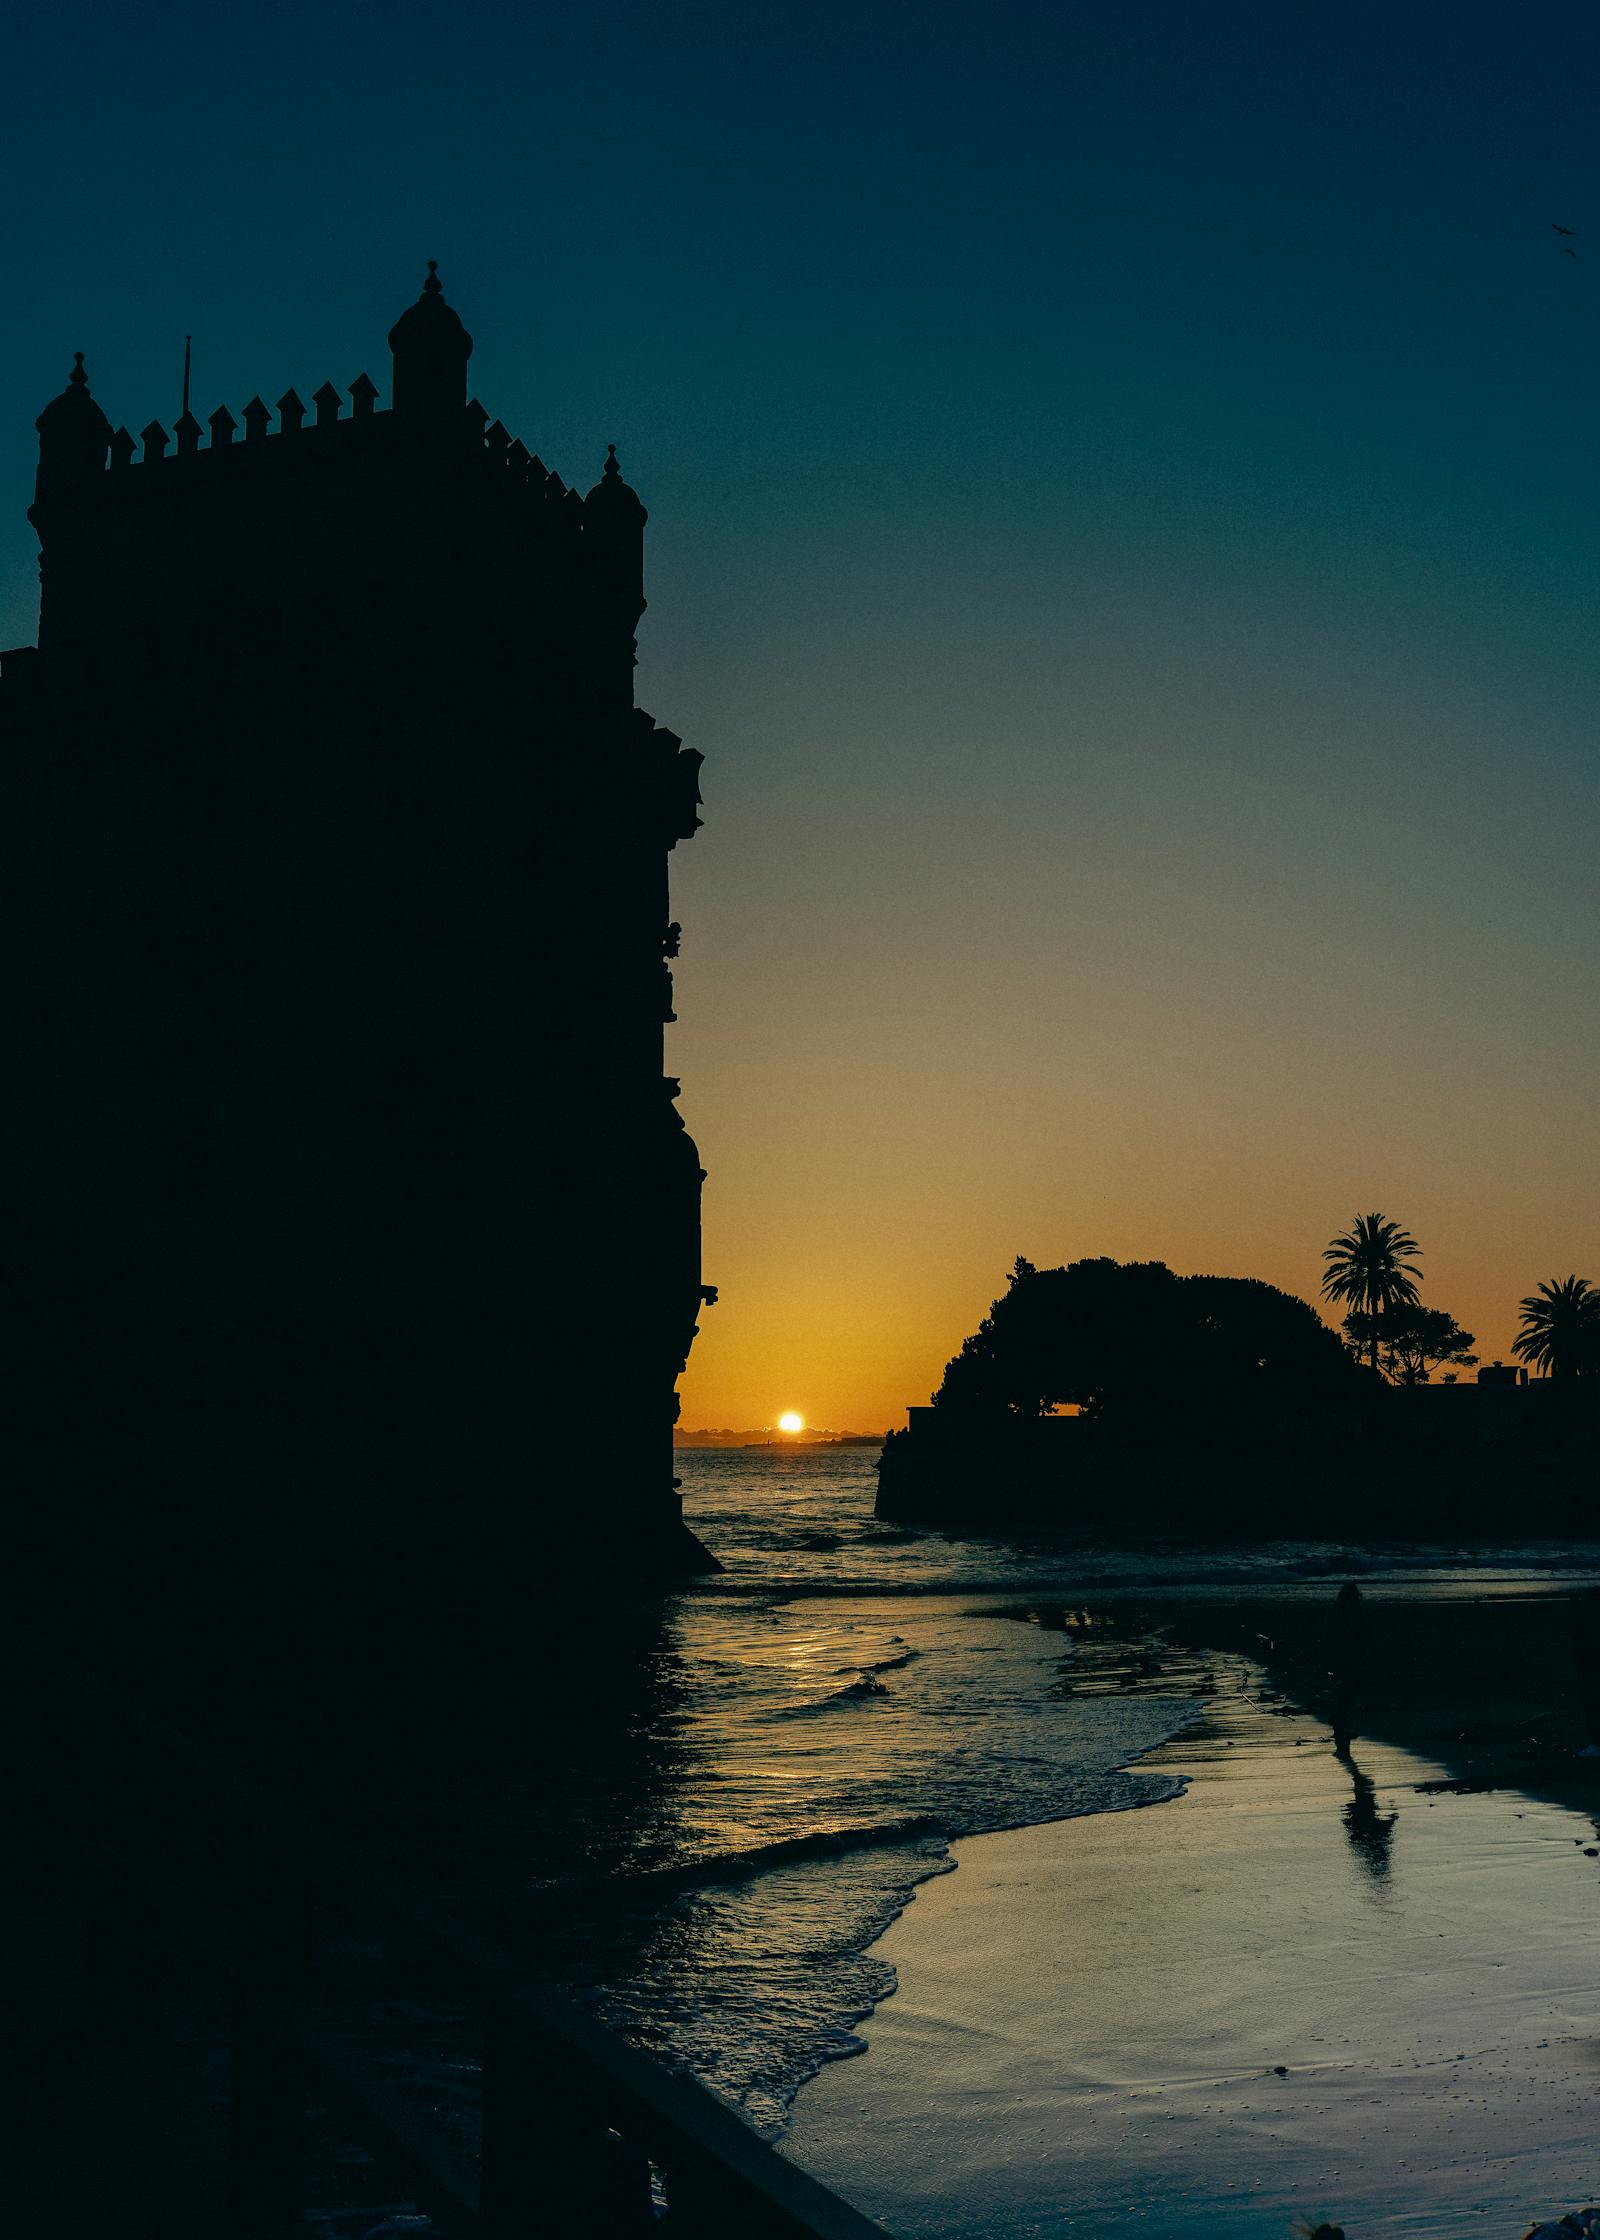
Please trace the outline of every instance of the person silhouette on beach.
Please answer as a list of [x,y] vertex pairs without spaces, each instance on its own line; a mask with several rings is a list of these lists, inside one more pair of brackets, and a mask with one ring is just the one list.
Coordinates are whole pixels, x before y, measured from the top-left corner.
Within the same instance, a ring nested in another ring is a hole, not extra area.
[[1366,1614],[1358,1585],[1347,1581],[1338,1591],[1328,1631],[1327,1655],[1332,1685],[1332,1727],[1336,1754],[1343,1760],[1349,1757],[1354,1714],[1366,1663]]

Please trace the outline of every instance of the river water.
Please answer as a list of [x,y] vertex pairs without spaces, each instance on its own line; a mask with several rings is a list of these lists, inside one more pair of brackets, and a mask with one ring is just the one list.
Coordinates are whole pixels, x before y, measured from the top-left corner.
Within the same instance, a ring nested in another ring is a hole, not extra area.
[[[1095,1656],[1097,1606],[1107,1595],[1298,1589],[1398,1569],[1418,1580],[1519,1579],[1593,1567],[1593,1550],[1427,1546],[1374,1553],[1333,1542],[1224,1546],[1153,1537],[1111,1546],[1059,1533],[968,1538],[877,1523],[873,1449],[687,1451],[678,1457],[687,1520],[725,1568],[647,1611],[620,1612],[568,1697],[454,1794],[442,1786],[375,1835],[449,1903],[485,1925],[641,2045],[692,2071],[773,2138],[807,2078],[862,2047],[855,2027],[895,1986],[891,1967],[869,1950],[925,1880],[948,1869],[951,1838],[1087,1814],[1159,1806],[1182,1786],[1138,1761],[1203,1709],[1204,1672],[1190,1672],[1191,1695],[1073,1685],[1072,1674]],[[435,2108],[458,2103],[469,2136],[476,2060],[430,2017],[420,2035],[400,2017],[406,2068]]]
[[1416,1579],[1546,1576],[1569,1562],[1559,1549],[1416,1547],[1381,1554],[1331,1542],[1222,1547],[1166,1538],[1096,1547],[1062,1534],[960,1537],[881,1524],[872,1517],[873,1449],[696,1452],[679,1455],[687,1520],[724,1563],[724,1574],[673,1600],[666,1639],[677,1682],[672,1770],[656,1803],[660,1866],[681,1879],[618,1967],[614,1949],[593,1994],[608,2018],[670,2058],[683,2061],[770,2134],[780,2129],[792,2095],[825,2062],[860,2049],[853,2025],[893,1987],[892,1970],[866,1950],[928,1875],[944,1870],[950,1837],[1160,1802],[1180,1784],[1137,1767],[1140,1755],[1183,1727],[1203,1706],[1192,1696],[1071,1690],[1066,1677],[1095,1641],[1092,1604],[1114,1590],[1275,1589],[1401,1569]]

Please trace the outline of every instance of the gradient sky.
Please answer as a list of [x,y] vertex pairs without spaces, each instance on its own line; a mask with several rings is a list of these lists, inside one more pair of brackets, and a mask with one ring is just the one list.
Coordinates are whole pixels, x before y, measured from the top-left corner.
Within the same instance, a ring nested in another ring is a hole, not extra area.
[[1600,14],[1576,5],[851,6],[83,5],[10,10],[0,146],[8,341],[0,379],[0,645],[33,636],[32,421],[80,347],[113,422],[175,416],[183,333],[194,330],[196,411],[388,369],[384,333],[433,256],[477,340],[475,393],[568,479],[587,486],[612,438],[652,513],[640,700],[706,754],[706,830],[673,859],[685,943],[669,1057],[707,1167],[706,1274],[721,1285],[684,1388],[685,1423],[766,1424],[785,1406],[836,1426],[876,1429],[925,1396],[1020,1252],[1043,1263],[1101,1251],[1316,1290],[1320,1245],[1360,1209],[1402,1217],[1425,1245],[1426,1295],[1505,1352],[1520,1296],[1542,1277],[1600,1272],[1597,806]]

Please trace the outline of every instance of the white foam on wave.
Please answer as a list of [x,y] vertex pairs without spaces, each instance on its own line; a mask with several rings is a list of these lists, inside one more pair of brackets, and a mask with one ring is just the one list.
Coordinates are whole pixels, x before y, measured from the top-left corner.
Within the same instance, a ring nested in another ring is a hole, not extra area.
[[1068,1697],[1055,1686],[1071,1642],[945,1595],[879,1605],[862,1597],[777,1602],[715,1595],[687,1601],[679,1618],[678,1669],[700,1679],[682,1729],[693,1750],[687,1775],[699,1810],[716,1805],[701,1876],[689,1853],[621,1975],[600,1987],[599,2010],[637,2041],[689,2067],[769,2134],[780,2129],[795,2091],[825,2064],[862,2049],[855,2027],[894,1986],[893,1971],[869,1949],[929,1877],[949,1868],[948,1841],[974,1832],[1161,1802],[1180,1790],[1173,1777],[1128,1770],[1132,1761],[1182,1727],[1200,1707],[1193,1699]]
[[[1007,1622],[975,1601],[984,1590],[1084,1600],[1118,1585],[1279,1587],[1349,1573],[1353,1552],[1338,1543],[1205,1547],[1173,1537],[1098,1549],[1071,1532],[954,1536],[877,1524],[872,1452],[815,1450],[790,1454],[686,1453],[678,1457],[688,1519],[728,1568],[679,1603],[674,1662],[684,1694],[662,1824],[671,1828],[671,1867],[654,1887],[662,1901],[596,1994],[604,2011],[643,2043],[688,2066],[768,2131],[778,2130],[797,2087],[825,2063],[860,2049],[854,2026],[895,1986],[891,1969],[869,1949],[927,1878],[948,1866],[948,1839],[1157,1803],[1179,1792],[1177,1780],[1139,1770],[1134,1761],[1187,1724],[1201,1706],[1189,1699],[1065,1695],[1054,1685],[1069,1644],[1060,1634]],[[1484,1553],[1439,1547],[1395,1552],[1387,1564],[1447,1573]],[[1561,1568],[1561,1551],[1505,1550],[1507,1570]]]

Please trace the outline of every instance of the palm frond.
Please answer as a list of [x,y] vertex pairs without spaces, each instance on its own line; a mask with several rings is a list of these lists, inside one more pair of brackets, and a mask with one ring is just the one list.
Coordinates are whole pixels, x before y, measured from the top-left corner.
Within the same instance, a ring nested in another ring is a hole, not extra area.
[[1323,1251],[1325,1268],[1321,1292],[1327,1299],[1347,1302],[1361,1310],[1374,1313],[1394,1304],[1417,1304],[1420,1246],[1408,1230],[1379,1212],[1358,1215],[1349,1230],[1333,1238]]
[[1586,1279],[1571,1274],[1565,1279],[1545,1281],[1520,1303],[1520,1328],[1511,1348],[1516,1357],[1550,1374],[1562,1377],[1593,1375],[1600,1366],[1600,1292]]

